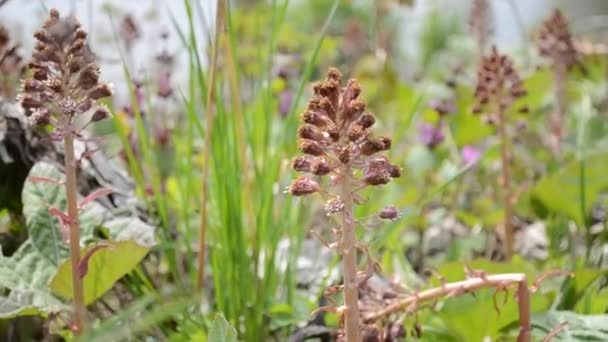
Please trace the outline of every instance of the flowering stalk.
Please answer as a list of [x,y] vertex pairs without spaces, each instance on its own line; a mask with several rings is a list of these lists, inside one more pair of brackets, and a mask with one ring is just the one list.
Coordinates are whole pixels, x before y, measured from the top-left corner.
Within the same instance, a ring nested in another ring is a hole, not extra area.
[[501,146],[502,178],[501,186],[503,190],[504,222],[504,255],[508,261],[512,256],[514,242],[512,221],[513,209],[513,199],[511,185],[510,160],[511,162],[510,139],[507,129],[508,123],[507,111],[512,105],[514,100],[525,95],[522,81],[513,67],[513,62],[505,55],[500,55],[494,46],[490,55],[482,58],[477,75],[477,82],[475,92],[475,105],[472,112],[477,113],[485,112],[488,122],[497,126]]
[[552,113],[550,119],[550,125],[553,136],[552,147],[556,155],[561,154],[561,141],[564,135],[563,118],[565,117],[567,109],[566,94],[566,81],[567,71],[573,67],[578,61],[578,53],[574,46],[567,19],[563,15],[559,9],[556,9],[550,18],[544,22],[537,38],[537,47],[541,56],[547,57],[552,61],[553,87],[555,102],[555,109]]
[[[86,309],[84,299],[83,282],[84,272],[77,272],[76,269],[86,269],[80,254],[79,211],[84,204],[77,204],[77,163],[74,151],[74,140],[82,138],[80,131],[89,124],[107,118],[110,114],[107,108],[97,105],[98,100],[111,95],[110,85],[99,81],[99,69],[86,45],[86,33],[76,19],[72,17],[61,19],[58,11],[53,9],[43,28],[34,35],[37,41],[32,60],[28,66],[31,71],[31,78],[23,80],[23,89],[19,96],[19,100],[31,122],[40,126],[51,126],[53,130],[53,138],[64,142],[64,156],[66,179],[65,184],[67,203],[67,214],[56,208],[50,208],[51,213],[59,218],[64,228],[61,232],[65,242],[69,244],[72,269],[73,309],[73,329],[76,334],[81,334],[85,328]],[[91,201],[100,196],[107,195],[108,191],[97,191],[88,196],[86,201]],[[88,121],[78,128],[79,118],[89,113]]]
[[[293,169],[310,175],[298,178],[289,186],[289,192],[296,197],[319,192],[328,197],[324,207],[328,215],[341,214],[341,227],[336,234],[340,240],[334,245],[342,258],[344,298],[345,306],[338,310],[344,314],[344,334],[347,341],[361,341],[360,313],[358,304],[359,286],[366,278],[357,275],[357,251],[360,246],[357,243],[353,210],[357,190],[367,186],[376,186],[387,184],[391,179],[401,175],[401,171],[397,166],[390,164],[387,158],[377,153],[390,149],[391,141],[388,137],[372,137],[369,130],[375,122],[375,117],[365,110],[365,104],[358,99],[361,91],[358,81],[351,79],[343,89],[341,85],[342,76],[337,69],[332,68],[328,71],[326,81],[314,84],[314,94],[301,118],[303,122],[298,131],[300,151],[308,155],[296,158],[293,163]],[[330,183],[324,190],[316,178],[329,176]],[[389,218],[395,218],[396,214],[383,213]],[[336,188],[333,192],[331,186]]]

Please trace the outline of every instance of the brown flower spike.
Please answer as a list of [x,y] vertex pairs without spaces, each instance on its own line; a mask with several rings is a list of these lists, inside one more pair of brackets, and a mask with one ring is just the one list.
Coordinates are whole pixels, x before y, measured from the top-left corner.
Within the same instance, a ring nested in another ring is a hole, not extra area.
[[544,21],[537,38],[537,46],[540,54],[545,57],[552,59],[556,63],[561,63],[569,69],[577,63],[579,56],[573,42],[572,36],[569,29],[569,24],[567,20],[559,9],[555,9],[552,15],[548,20]]
[[555,109],[551,114],[549,120],[552,134],[550,144],[556,157],[561,154],[561,143],[562,139],[565,134],[564,126],[562,122],[567,112],[567,102],[566,89],[567,71],[577,64],[579,59],[579,55],[574,45],[568,22],[559,9],[556,9],[550,18],[544,22],[537,37],[537,46],[540,54],[552,61],[551,67],[553,75],[553,88],[555,105]]
[[[338,252],[342,257],[344,288],[344,307],[339,311],[343,313],[344,335],[347,341],[361,341],[362,338],[358,303],[360,279],[357,274],[357,244],[355,232],[355,221],[353,217],[353,208],[356,190],[369,186],[377,186],[386,184],[393,178],[400,177],[401,170],[380,153],[391,148],[391,139],[387,137],[374,137],[370,131],[376,120],[374,116],[366,110],[366,104],[359,99],[361,88],[356,80],[350,78],[345,87],[341,86],[342,76],[336,68],[330,68],[325,81],[317,83],[313,86],[314,94],[301,118],[303,123],[298,130],[299,150],[307,155],[298,157],[294,160],[292,166],[295,171],[308,174],[295,180],[287,190],[294,196],[302,196],[320,192],[329,197],[324,206],[327,215],[341,215],[341,227],[336,234],[340,240],[337,244]],[[320,183],[312,178],[320,178],[328,175],[330,180],[328,188],[324,189]]]
[[95,105],[97,101],[112,94],[111,88],[108,83],[99,82],[99,68],[86,44],[87,33],[82,29],[80,24],[73,16],[62,20],[57,10],[52,9],[49,17],[40,30],[34,34],[36,41],[32,60],[28,65],[31,72],[30,78],[24,80],[22,91],[18,98],[21,104],[32,122],[39,125],[52,124],[61,131],[67,129],[72,123],[75,117],[94,108],[94,121],[110,116],[108,110],[104,107]]
[[511,219],[513,212],[513,205],[510,180],[510,161],[511,157],[510,146],[510,139],[507,133],[507,111],[516,99],[526,94],[522,81],[513,66],[513,62],[505,55],[499,54],[495,46],[489,55],[482,58],[477,74],[477,82],[475,90],[475,103],[473,113],[484,113],[491,123],[495,125],[500,137],[502,169],[502,181],[499,187],[503,189],[504,222],[504,255],[508,261],[513,253],[513,230]]
[[[362,177],[355,181],[361,185],[382,185],[388,183],[391,178],[399,177],[401,172],[399,168],[389,163],[388,158],[376,155],[391,148],[391,139],[387,137],[373,137],[369,131],[375,122],[375,117],[365,110],[366,106],[359,98],[361,90],[357,81],[352,79],[348,81],[346,87],[341,87],[341,73],[333,68],[328,71],[327,78],[324,82],[317,83],[313,86],[314,94],[301,118],[303,123],[298,130],[299,143],[298,147],[300,151],[308,155],[296,158],[293,163],[293,170],[317,176],[334,175],[338,177],[355,177],[352,173],[345,173],[345,170],[362,170]],[[299,178],[290,187],[289,192],[296,196],[306,195],[316,191],[301,191],[305,178]],[[310,188],[306,186],[307,190],[315,190]]]
[[[27,115],[35,125],[52,125],[56,140],[63,140],[65,171],[65,182],[67,214],[56,208],[55,211],[66,217],[69,228],[68,240],[72,267],[85,267],[88,259],[80,257],[80,242],[79,213],[77,183],[77,169],[74,149],[74,140],[81,137],[80,131],[85,127],[76,127],[76,118],[85,113],[90,113],[88,123],[99,121],[108,117],[110,113],[104,106],[97,105],[98,100],[110,96],[112,92],[109,85],[99,81],[99,68],[86,44],[87,33],[82,29],[80,24],[73,16],[62,20],[58,11],[53,9],[41,30],[35,33],[36,43],[31,61],[28,66],[31,72],[30,78],[23,80],[23,89],[18,98]],[[86,308],[84,296],[83,273],[72,272],[73,314],[71,328],[75,334],[82,334],[86,328]]]

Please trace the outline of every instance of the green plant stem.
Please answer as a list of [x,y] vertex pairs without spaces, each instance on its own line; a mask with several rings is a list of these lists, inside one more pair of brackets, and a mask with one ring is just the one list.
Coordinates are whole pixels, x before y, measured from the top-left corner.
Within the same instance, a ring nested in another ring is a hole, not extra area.
[[357,277],[357,259],[356,238],[353,214],[353,189],[350,168],[344,167],[341,182],[341,196],[344,203],[345,207],[342,213],[342,226],[341,251],[343,268],[344,290],[344,299],[346,308],[344,316],[345,320],[345,325],[346,341],[351,342],[357,342],[361,341],[359,326],[358,290]]
[[503,198],[504,212],[504,231],[505,241],[504,252],[506,260],[510,260],[513,253],[513,229],[511,221],[513,210],[512,196],[511,191],[510,159],[509,140],[507,135],[505,115],[504,110],[499,109],[497,127],[499,131],[501,150]]
[[206,258],[205,259],[206,247],[207,215],[208,180],[212,150],[211,145],[214,116],[212,112],[213,108],[213,100],[219,43],[223,28],[223,23],[225,0],[218,0],[217,4],[215,36],[211,54],[211,62],[210,66],[206,98],[205,119],[204,156],[204,161],[202,173],[201,212],[201,217],[199,233],[198,260],[197,285],[197,289],[202,290],[204,286],[204,278]]
[[585,252],[585,263],[589,262],[593,241],[591,231],[589,226],[588,228],[585,222],[586,212],[586,194],[585,190],[586,184],[586,170],[584,157],[581,157],[579,164],[580,169],[579,182],[580,196],[579,203],[580,201],[581,219],[581,225],[585,232],[586,249]]
[[564,134],[562,121],[565,116],[566,108],[565,79],[566,69],[564,64],[556,61],[553,67],[553,74],[554,78],[553,82],[555,102],[555,108],[550,117],[550,125],[552,134],[554,139],[552,148],[555,156],[560,158],[561,154],[561,141]]
[[74,138],[72,134],[68,132],[64,137],[66,181],[65,185],[67,200],[68,215],[70,219],[69,230],[69,236],[70,254],[72,269],[73,303],[73,321],[75,334],[81,335],[85,330],[86,308],[85,309],[83,281],[76,270],[80,262],[80,245],[79,218],[77,200],[77,187],[76,170],[74,152]]

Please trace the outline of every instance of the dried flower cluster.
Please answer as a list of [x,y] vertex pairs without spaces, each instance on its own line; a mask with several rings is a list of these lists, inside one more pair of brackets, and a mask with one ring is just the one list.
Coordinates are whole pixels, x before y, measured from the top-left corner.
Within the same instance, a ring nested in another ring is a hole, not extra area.
[[87,35],[77,20],[72,17],[61,19],[57,10],[51,10],[50,15],[44,24],[41,30],[35,33],[36,44],[33,54],[33,60],[27,65],[31,71],[31,77],[24,80],[22,92],[19,96],[20,102],[33,123],[40,125],[52,124],[61,130],[74,130],[71,126],[75,117],[86,112],[92,112],[90,120],[94,122],[107,118],[110,114],[107,108],[97,105],[98,100],[108,97],[112,94],[111,87],[106,83],[100,82],[99,78],[100,70],[86,44]]
[[578,60],[578,53],[576,49],[569,29],[569,25],[567,20],[559,9],[555,9],[551,17],[544,22],[537,37],[537,46],[539,51],[542,56],[550,58],[556,63],[561,64],[567,68],[570,68],[576,64]]
[[0,94],[7,98],[13,97],[16,88],[14,84],[21,76],[25,70],[23,59],[19,53],[19,45],[13,42],[10,37],[8,30],[4,27],[0,25],[0,69],[2,85],[0,89]]
[[[511,105],[513,101],[525,95],[526,91],[523,87],[523,83],[520,77],[513,67],[513,62],[508,56],[499,54],[494,46],[489,56],[484,56],[478,69],[477,76],[477,81],[475,91],[475,104],[473,110],[474,114],[483,112],[491,116],[500,111],[503,111]],[[492,123],[499,118],[490,117]]]
[[[370,134],[370,128],[375,124],[375,117],[366,110],[366,106],[359,98],[361,90],[356,80],[351,79],[343,89],[340,84],[342,76],[337,69],[330,69],[324,82],[314,84],[314,96],[310,101],[306,110],[302,115],[303,124],[298,128],[299,149],[307,155],[296,158],[293,162],[294,170],[316,176],[330,175],[334,183],[341,177],[352,177],[344,170],[362,170],[362,177],[358,181],[360,186],[376,186],[386,184],[393,178],[400,177],[401,169],[391,164],[386,157],[377,154],[391,148],[391,140],[387,137],[375,137]],[[297,197],[321,191],[319,183],[311,177],[300,177],[291,184],[289,192]]]

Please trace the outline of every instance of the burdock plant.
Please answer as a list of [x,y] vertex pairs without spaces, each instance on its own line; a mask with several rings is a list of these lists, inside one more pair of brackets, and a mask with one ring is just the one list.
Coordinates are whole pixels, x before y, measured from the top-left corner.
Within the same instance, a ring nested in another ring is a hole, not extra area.
[[497,49],[493,47],[491,53],[487,56],[483,57],[478,68],[475,92],[475,105],[473,109],[474,113],[484,113],[488,122],[496,126],[500,140],[502,168],[502,182],[504,213],[504,253],[506,258],[510,259],[513,253],[513,227],[511,222],[513,213],[513,198],[511,188],[510,162],[512,157],[510,144],[511,140],[508,133],[508,112],[516,99],[525,95],[522,81],[514,68],[511,59],[498,53]]
[[85,307],[83,287],[83,272],[74,271],[87,268],[80,264],[82,259],[80,253],[79,210],[83,205],[97,197],[107,195],[107,191],[97,191],[88,196],[79,206],[77,202],[77,163],[74,151],[74,139],[83,139],[82,130],[88,123],[99,121],[108,117],[110,113],[106,107],[97,104],[98,100],[110,96],[112,92],[109,85],[99,81],[99,68],[86,44],[87,33],[82,29],[80,23],[73,17],[61,19],[58,11],[53,9],[41,30],[35,33],[36,43],[31,62],[27,65],[32,75],[23,81],[23,89],[19,96],[19,100],[27,115],[33,124],[50,127],[54,139],[63,141],[66,178],[64,184],[67,196],[67,214],[53,207],[50,211],[62,221],[64,241],[69,243],[72,269],[72,279],[74,304],[73,329],[76,333],[83,333],[85,321]]
[[[350,78],[345,87],[341,86],[342,75],[336,68],[330,68],[325,81],[317,83],[313,86],[314,94],[301,118],[303,122],[298,131],[299,150],[307,155],[298,157],[292,162],[295,171],[307,174],[293,181],[288,190],[293,196],[302,196],[320,192],[327,199],[324,207],[327,213],[341,215],[341,226],[335,234],[340,240],[333,244],[342,258],[344,305],[338,311],[344,314],[344,330],[347,341],[361,341],[360,313],[358,306],[358,288],[362,278],[357,276],[357,244],[355,228],[356,221],[353,216],[353,207],[358,197],[356,192],[364,187],[385,185],[393,178],[400,176],[401,170],[380,153],[391,148],[391,140],[387,137],[373,137],[369,131],[375,122],[375,117],[366,110],[365,103],[359,99],[361,88],[356,80]],[[325,184],[321,181],[321,177],[330,179]]]

